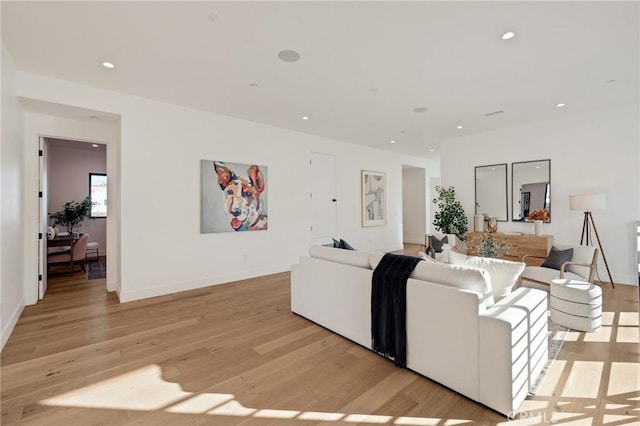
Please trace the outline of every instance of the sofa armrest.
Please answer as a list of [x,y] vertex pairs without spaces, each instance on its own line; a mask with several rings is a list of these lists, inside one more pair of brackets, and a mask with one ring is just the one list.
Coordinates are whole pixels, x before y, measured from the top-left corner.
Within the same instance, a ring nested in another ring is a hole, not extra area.
[[566,267],[570,265],[579,266],[583,266],[591,268],[593,266],[592,265],[573,262],[568,261],[561,264],[560,270],[559,279],[564,279],[565,277]]
[[479,332],[479,393],[481,402],[504,414],[517,410],[527,394],[531,383],[538,375],[547,359],[547,292],[530,288],[519,288],[492,306],[480,315]]
[[525,259],[527,258],[531,258],[538,259],[543,261],[547,258],[546,257],[538,256],[530,254],[524,254],[521,260],[521,262],[526,263]]
[[527,316],[525,311],[512,306],[498,306],[490,308],[479,317],[479,401],[493,409],[507,416],[512,412],[517,410],[526,397],[528,390],[528,353]]

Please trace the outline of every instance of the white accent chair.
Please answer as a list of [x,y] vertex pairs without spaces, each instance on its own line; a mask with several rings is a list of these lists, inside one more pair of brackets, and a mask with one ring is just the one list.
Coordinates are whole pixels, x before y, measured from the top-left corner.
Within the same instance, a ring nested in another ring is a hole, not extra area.
[[[573,256],[571,260],[562,264],[560,270],[539,266],[526,266],[520,278],[520,282],[528,281],[538,283],[551,285],[551,282],[555,279],[562,279],[591,282],[592,284],[597,264],[598,249],[591,246],[553,244],[559,250],[573,249]],[[521,261],[526,263],[526,258],[536,258],[544,260],[544,258],[525,254]]]

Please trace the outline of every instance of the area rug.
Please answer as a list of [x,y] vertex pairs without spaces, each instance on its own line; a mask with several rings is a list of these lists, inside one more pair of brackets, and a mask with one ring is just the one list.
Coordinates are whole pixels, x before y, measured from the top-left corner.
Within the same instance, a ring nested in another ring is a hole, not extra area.
[[[548,359],[540,373],[536,379],[532,383],[529,390],[530,394],[535,395],[543,382],[547,374],[549,368],[558,355],[561,349],[565,339],[571,329],[560,325],[548,319],[548,332],[547,336],[548,340]],[[526,282],[521,286],[542,290],[549,293],[549,286],[530,282]],[[547,309],[547,315],[549,315],[549,311]]]
[[90,261],[87,265],[87,279],[89,280],[105,278],[106,276],[106,256],[102,256],[95,260]]

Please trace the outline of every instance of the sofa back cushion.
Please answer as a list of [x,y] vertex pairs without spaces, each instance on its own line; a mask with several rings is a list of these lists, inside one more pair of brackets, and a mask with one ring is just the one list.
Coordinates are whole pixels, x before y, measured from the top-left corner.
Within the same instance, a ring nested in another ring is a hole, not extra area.
[[[428,261],[423,261],[418,263],[410,277],[418,280],[431,282],[472,291],[481,294],[480,303],[487,308],[493,305],[494,301],[490,274],[485,270],[477,267],[462,265],[452,265]],[[372,253],[370,257],[371,261],[371,270],[376,268],[384,253]]]
[[367,269],[370,269],[370,253],[363,251],[347,250],[324,246],[315,245],[310,247],[309,252],[310,257],[334,262]]
[[487,271],[491,277],[491,284],[494,300],[497,301],[510,294],[515,284],[524,270],[526,263],[518,262],[514,262],[506,260],[473,256],[467,256],[459,253],[451,252],[449,256],[449,263],[454,264],[478,267]]

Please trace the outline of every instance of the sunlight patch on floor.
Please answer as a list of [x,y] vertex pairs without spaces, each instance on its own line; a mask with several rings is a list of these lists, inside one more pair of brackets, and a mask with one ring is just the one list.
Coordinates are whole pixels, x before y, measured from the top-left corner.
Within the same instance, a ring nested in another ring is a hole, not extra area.
[[149,365],[122,375],[39,401],[41,405],[52,406],[143,411],[151,411],[162,410],[169,413],[180,414],[203,414],[225,416],[233,416],[289,420],[293,419],[315,421],[402,425],[411,426],[427,426],[469,424],[471,420],[416,417],[399,417],[369,414],[320,412],[273,409],[258,409],[243,406],[233,394],[215,393],[198,393],[186,392],[177,384],[163,380],[161,367],[157,365]]
[[635,326],[635,327],[639,326],[640,318],[638,312],[620,312],[620,314],[618,324],[620,326]]
[[[608,388],[607,393],[608,397],[624,394],[637,394],[640,390],[640,364],[632,362],[612,362]],[[640,398],[634,397],[627,399],[631,400],[637,400]]]
[[564,370],[568,361],[560,360],[555,359],[552,363],[548,370],[545,378],[537,392],[537,396],[551,396],[553,395],[561,377]]
[[602,325],[605,326],[611,326],[614,324],[615,312],[614,312],[604,311],[606,312],[602,312]]
[[609,342],[611,338],[611,334],[612,328],[610,327],[602,327],[601,329],[594,332],[585,333],[584,338],[584,342]]
[[639,343],[640,341],[639,329],[635,327],[619,327],[616,340],[617,343]]
[[604,362],[596,361],[574,361],[568,376],[567,382],[561,394],[562,397],[591,398],[597,398],[601,380],[602,373],[604,366]]

